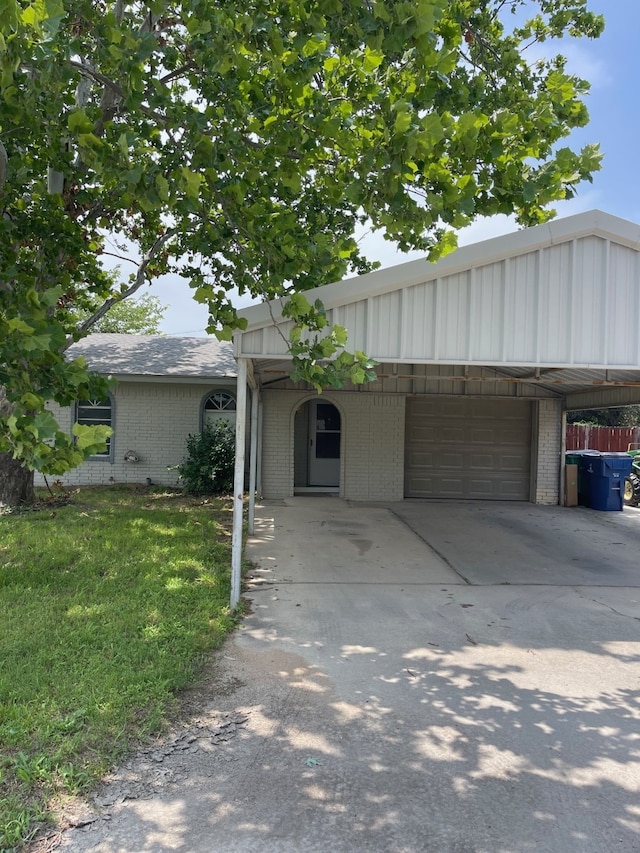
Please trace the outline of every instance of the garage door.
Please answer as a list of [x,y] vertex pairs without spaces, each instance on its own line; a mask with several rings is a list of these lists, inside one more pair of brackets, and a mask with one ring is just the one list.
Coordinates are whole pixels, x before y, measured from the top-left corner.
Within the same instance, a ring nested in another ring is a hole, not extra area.
[[407,399],[405,454],[405,497],[415,497],[498,500],[529,500],[531,441],[531,404],[524,401],[512,401],[422,397]]

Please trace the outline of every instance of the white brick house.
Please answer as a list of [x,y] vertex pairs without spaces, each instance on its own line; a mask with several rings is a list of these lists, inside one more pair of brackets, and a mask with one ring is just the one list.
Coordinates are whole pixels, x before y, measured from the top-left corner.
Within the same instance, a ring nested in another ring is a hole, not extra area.
[[[236,334],[233,347],[210,339],[96,335],[75,344],[70,355],[84,354],[93,369],[119,378],[110,403],[114,433],[109,453],[89,461],[63,478],[66,483],[146,482],[175,485],[187,435],[201,430],[207,400],[238,402],[238,484],[244,481],[245,466],[251,470],[250,493],[276,499],[323,490],[351,500],[384,501],[412,498],[516,500],[555,505],[563,499],[564,414],[569,410],[640,404],[640,226],[595,210],[459,249],[436,264],[416,261],[321,287],[306,296],[323,300],[329,319],[349,329],[348,349],[360,349],[378,361],[376,382],[317,395],[307,385],[291,382],[285,343],[291,322],[282,317],[279,301],[241,310],[248,327]],[[60,424],[72,424],[77,408],[57,412]]]
[[[79,401],[77,405],[64,408],[55,405],[51,408],[60,426],[70,430],[74,420],[109,423],[114,431],[107,452],[92,458],[59,478],[67,485],[93,485],[115,483],[145,483],[149,479],[153,484],[174,485],[178,484],[178,473],[174,467],[184,459],[187,435],[199,432],[205,419],[223,416],[235,421],[236,368],[231,345],[207,338],[200,338],[107,334],[93,334],[73,345],[68,352],[69,359],[83,355],[92,371],[115,377],[117,383],[106,401]],[[36,485],[44,482],[42,475],[36,474]]]

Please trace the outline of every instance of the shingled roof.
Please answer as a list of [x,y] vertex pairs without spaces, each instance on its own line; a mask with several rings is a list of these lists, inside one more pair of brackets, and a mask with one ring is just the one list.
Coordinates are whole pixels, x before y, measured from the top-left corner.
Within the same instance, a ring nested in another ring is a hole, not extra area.
[[67,354],[70,359],[84,356],[91,370],[103,374],[109,374],[121,378],[150,378],[155,377],[178,378],[235,378],[238,373],[231,343],[219,341],[212,337],[175,337],[152,335],[137,335],[100,333],[90,335],[70,347]]

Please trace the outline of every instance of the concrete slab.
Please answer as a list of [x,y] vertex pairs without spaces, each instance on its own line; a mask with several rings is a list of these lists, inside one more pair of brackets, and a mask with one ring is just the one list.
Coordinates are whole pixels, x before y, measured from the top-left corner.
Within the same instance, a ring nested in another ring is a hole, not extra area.
[[[246,556],[258,569],[254,576],[268,582],[414,584],[456,582],[460,580],[452,569],[407,522],[385,506],[352,505],[335,497],[297,497],[264,506],[256,520],[256,537],[247,543]],[[270,545],[266,551],[263,546],[266,541]]]
[[[258,507],[259,526],[247,549],[256,566],[248,581],[252,613],[216,659],[208,683],[193,698],[193,711],[159,742],[120,768],[99,796],[89,824],[65,833],[59,849],[72,853],[161,853],[178,850],[193,853],[295,853],[302,851],[352,853],[482,853],[639,851],[640,847],[640,589],[636,586],[488,583],[487,568],[477,569],[480,585],[469,585],[386,508],[304,500]],[[484,565],[483,544],[463,541],[476,531],[460,505],[446,505],[433,528],[447,545],[456,528],[445,516],[459,514],[459,531],[446,559],[464,566]],[[494,550],[493,560],[518,573],[527,549],[516,557]],[[505,533],[486,542],[511,542]]]
[[627,508],[622,512],[601,512],[579,507],[540,506],[513,502],[443,501],[406,501],[387,505],[400,518],[458,573],[472,584],[539,584],[625,586],[637,586],[640,582],[640,510]]

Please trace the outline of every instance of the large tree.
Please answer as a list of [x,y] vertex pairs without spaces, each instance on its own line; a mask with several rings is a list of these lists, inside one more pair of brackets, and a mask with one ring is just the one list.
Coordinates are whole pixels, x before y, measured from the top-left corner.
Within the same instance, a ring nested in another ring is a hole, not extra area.
[[[583,98],[589,85],[566,72],[564,59],[546,46],[529,59],[531,45],[567,37],[598,36],[603,24],[580,0],[152,0],[0,0],[0,385],[4,386],[0,427],[0,503],[28,494],[31,469],[60,472],[94,448],[68,439],[44,409],[48,399],[64,404],[105,392],[81,360],[65,361],[64,351],[116,302],[160,274],[175,272],[189,279],[195,299],[210,306],[210,331],[229,337],[238,320],[228,295],[233,287],[261,298],[291,297],[289,313],[319,341],[304,353],[306,336],[292,340],[299,375],[317,384],[367,379],[366,355],[344,353],[327,366],[322,360],[344,344],[344,329],[325,330],[321,306],[309,306],[300,292],[369,268],[353,236],[357,224],[367,221],[404,249],[420,249],[433,258],[456,245],[450,233],[480,215],[513,214],[525,225],[550,218],[549,203],[572,196],[577,184],[599,166],[599,153],[593,145],[577,153],[557,143],[588,120]],[[102,262],[106,252],[130,256],[137,266],[129,281],[116,292]],[[78,325],[77,311],[99,303],[99,309]]]

